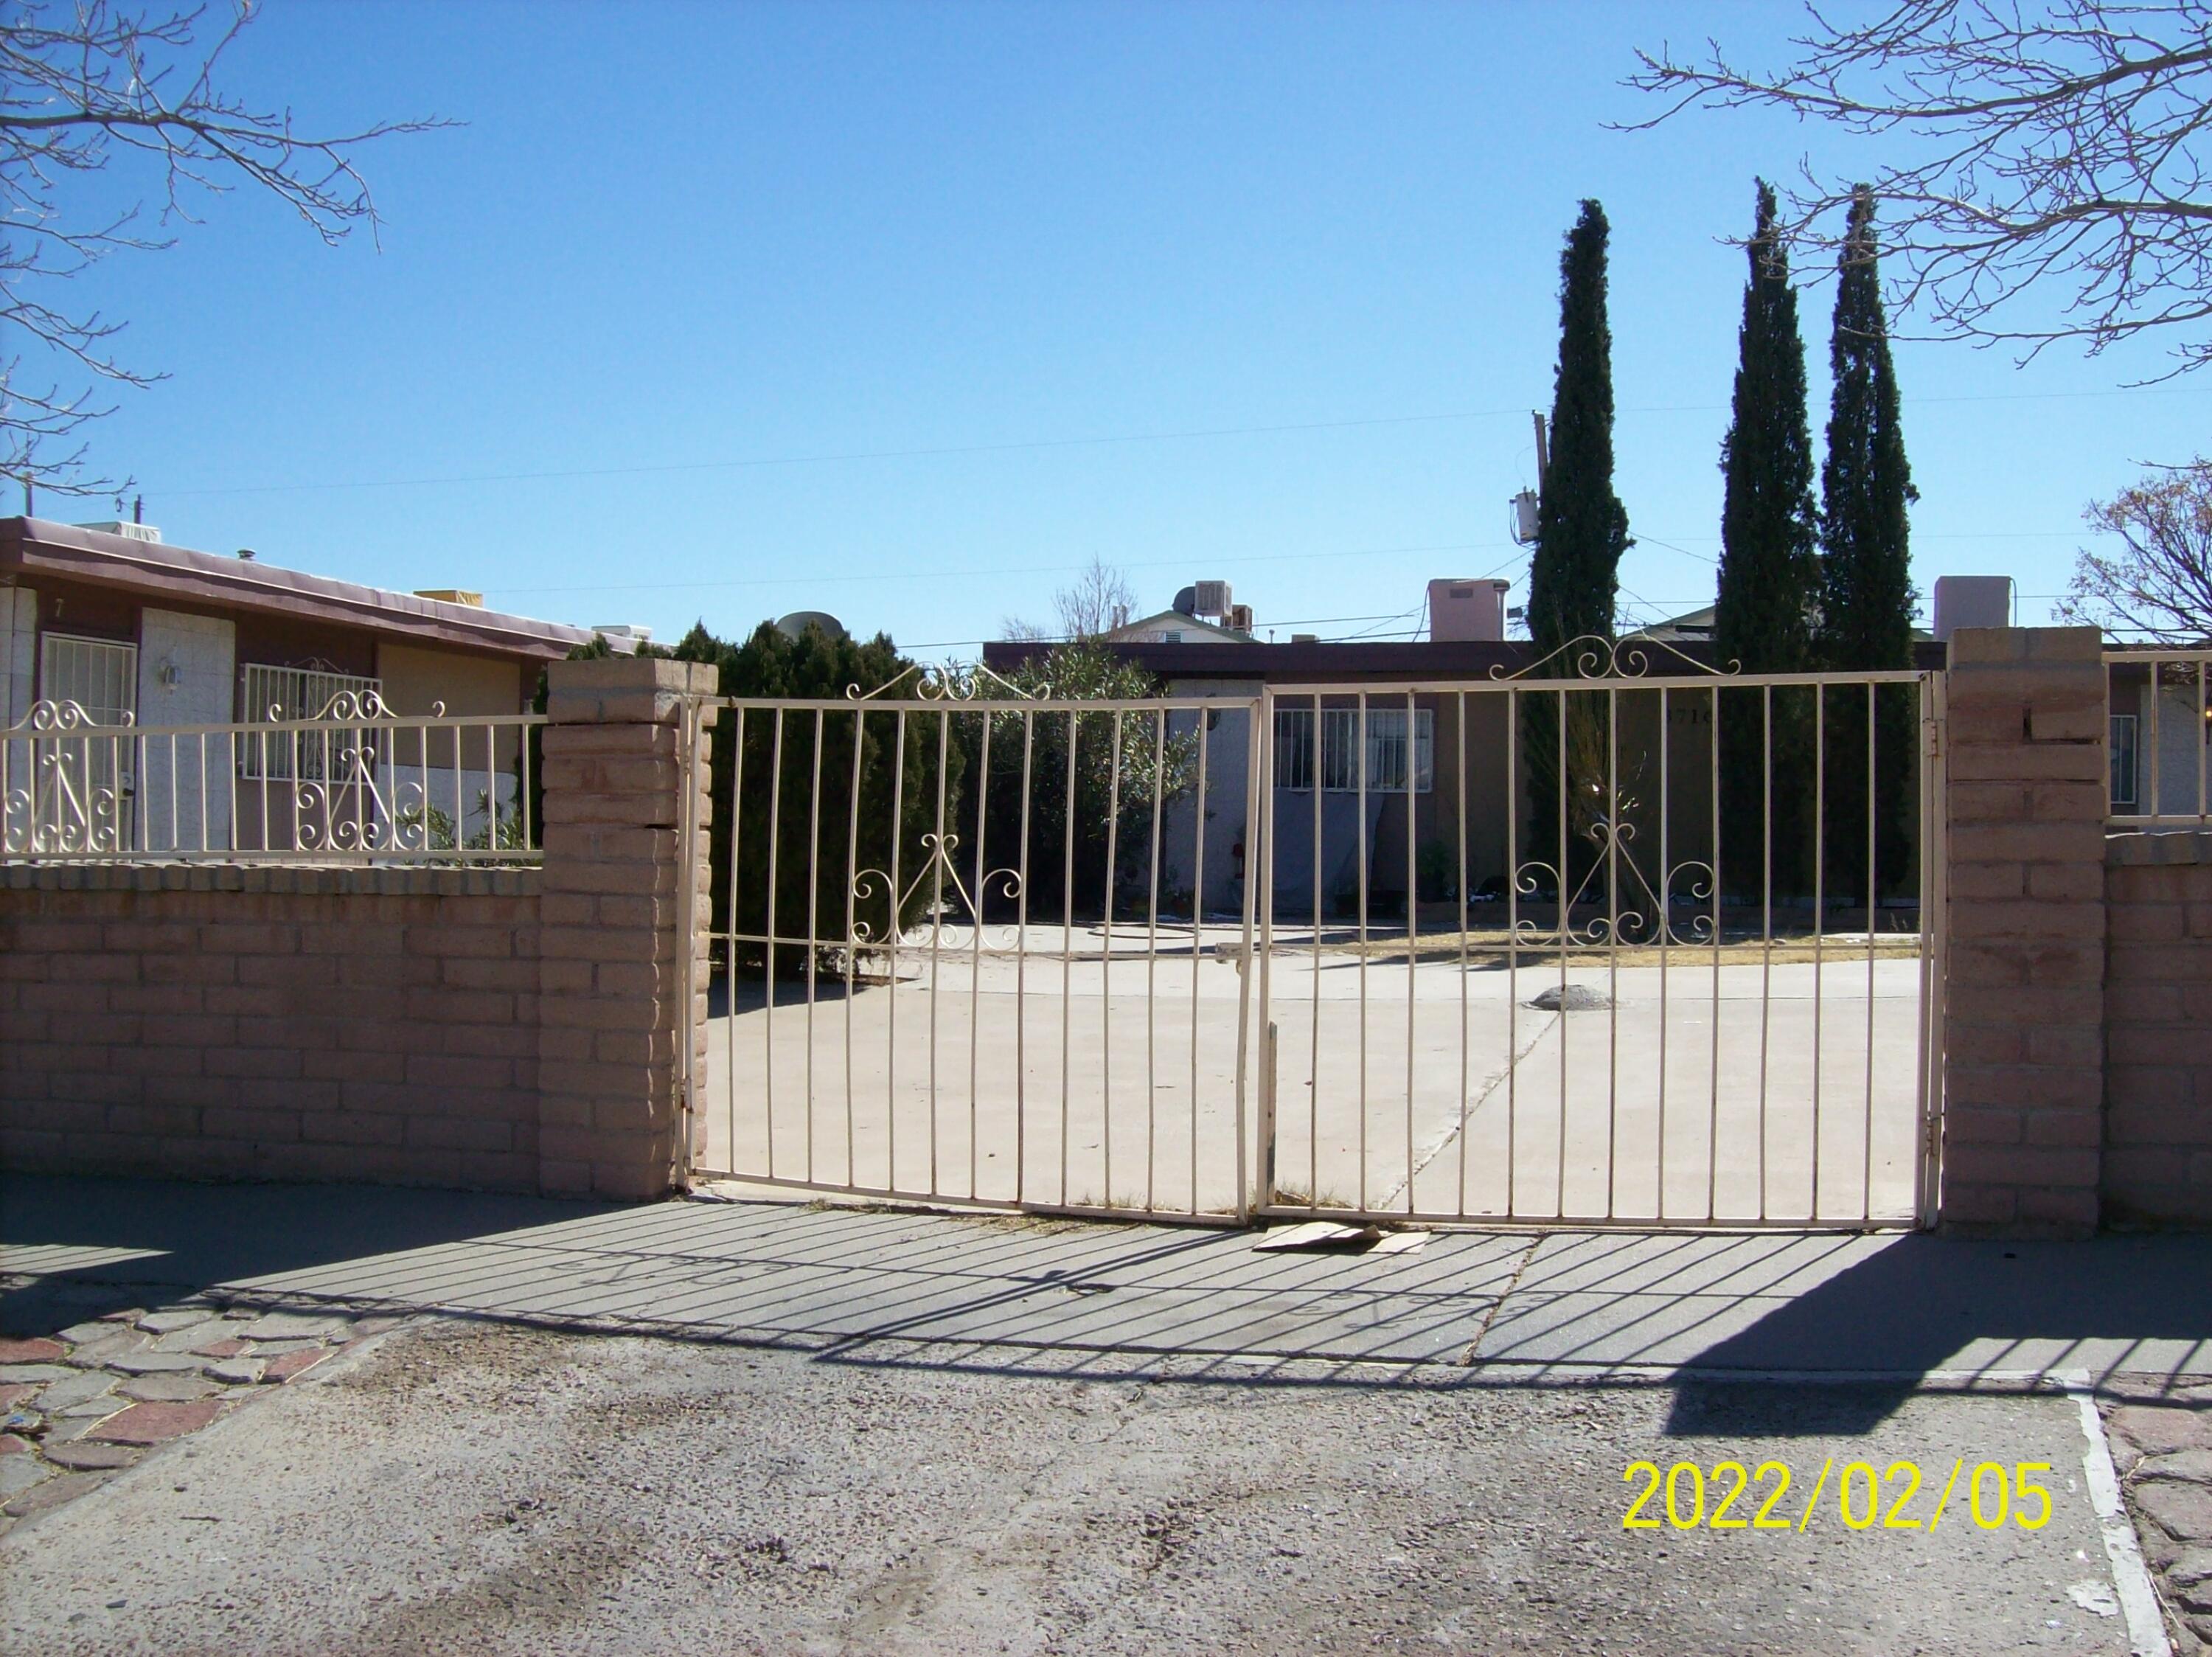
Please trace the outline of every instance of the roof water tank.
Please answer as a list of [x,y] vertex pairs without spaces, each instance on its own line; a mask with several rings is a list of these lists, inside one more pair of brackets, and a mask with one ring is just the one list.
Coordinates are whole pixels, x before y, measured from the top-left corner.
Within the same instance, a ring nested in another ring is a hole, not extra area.
[[847,637],[847,631],[837,618],[827,612],[808,610],[802,610],[787,614],[778,619],[775,624],[778,631],[794,640],[799,638],[810,626],[817,627],[831,642],[841,641]]

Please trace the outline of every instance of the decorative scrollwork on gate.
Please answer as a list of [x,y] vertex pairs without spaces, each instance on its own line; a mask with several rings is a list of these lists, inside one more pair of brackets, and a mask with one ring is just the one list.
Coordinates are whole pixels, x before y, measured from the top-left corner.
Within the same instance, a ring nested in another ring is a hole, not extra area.
[[881,685],[863,693],[856,683],[847,685],[847,699],[860,702],[875,700],[911,679],[914,698],[921,701],[964,702],[1005,698],[1024,700],[1042,700],[1050,697],[1050,686],[1024,687],[979,663],[957,664],[912,664]]
[[[1524,899],[1540,899],[1547,889],[1561,902],[1557,923],[1547,929],[1529,918],[1517,918],[1512,929],[1516,942],[1534,947],[1565,939],[1571,944],[1597,947],[1620,945],[1671,947],[1711,946],[1718,937],[1714,901],[1718,880],[1711,862],[1686,859],[1662,870],[1656,886],[1635,857],[1636,825],[1600,818],[1584,833],[1595,849],[1589,864],[1569,893],[1556,864],[1537,859],[1522,862],[1513,873],[1514,890]],[[1673,915],[1678,889],[1693,904],[1706,905],[1678,928]],[[1607,911],[1578,924],[1571,918],[1577,906],[1604,900]],[[1601,876],[1608,874],[1624,882],[1594,892]]]
[[1740,661],[1719,666],[1697,660],[1668,641],[1640,635],[1613,641],[1597,635],[1583,635],[1563,644],[1534,661],[1509,673],[1503,663],[1492,665],[1489,677],[1501,681],[1547,678],[1543,670],[1565,658],[1572,669],[1571,675],[1552,674],[1591,679],[1646,678],[1651,675],[1655,652],[1665,654],[1660,666],[1667,671],[1686,670],[1712,678],[1728,677],[1741,672]]
[[0,733],[9,759],[30,767],[27,780],[10,780],[0,803],[0,851],[16,856],[103,856],[125,850],[129,794],[123,762],[134,722],[133,715],[123,711],[112,722],[101,722],[75,701],[39,700],[33,704],[24,721]]
[[[960,843],[958,835],[930,833],[921,837],[927,856],[902,891],[884,869],[871,868],[860,870],[852,879],[849,890],[855,903],[888,900],[887,923],[881,933],[870,923],[855,919],[848,933],[848,947],[856,953],[894,947],[1002,952],[1018,947],[1019,929],[1016,926],[987,927],[982,917],[982,900],[993,893],[1006,902],[1018,901],[1024,889],[1021,872],[1005,866],[983,872],[974,893],[969,892],[951,858]],[[965,924],[946,922],[946,905],[941,899],[933,905],[924,926],[910,935],[900,918],[924,884],[941,877],[950,895],[970,918]]]

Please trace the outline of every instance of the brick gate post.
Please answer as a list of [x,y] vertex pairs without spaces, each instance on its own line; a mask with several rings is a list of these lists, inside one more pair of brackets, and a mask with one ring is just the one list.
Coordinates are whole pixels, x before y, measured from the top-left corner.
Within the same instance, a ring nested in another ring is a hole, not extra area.
[[1944,1142],[1940,1219],[1944,1229],[2049,1234],[2084,1234],[2098,1225],[2101,1153],[2106,946],[2104,840],[2108,801],[2107,704],[2101,636],[2096,628],[1962,629],[1950,641],[1944,743],[1949,889]]
[[[656,1197],[680,1184],[686,1164],[681,1052],[701,1039],[704,975],[687,1005],[680,950],[702,951],[707,827],[698,811],[694,845],[682,845],[687,783],[705,793],[704,728],[697,729],[696,765],[681,764],[686,698],[713,693],[720,674],[711,665],[618,657],[551,663],[543,749],[544,850],[540,941],[539,1185],[543,1191],[630,1198]],[[696,895],[690,916],[680,912],[687,892]],[[685,880],[687,851],[698,876]]]

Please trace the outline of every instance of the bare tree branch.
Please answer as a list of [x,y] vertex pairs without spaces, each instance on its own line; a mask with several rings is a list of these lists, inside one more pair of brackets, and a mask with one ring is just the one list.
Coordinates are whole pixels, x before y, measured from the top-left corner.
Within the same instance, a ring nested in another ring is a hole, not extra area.
[[2084,521],[2119,544],[2108,551],[2081,551],[2069,595],[2056,607],[2063,619],[2102,626],[2116,635],[2165,644],[2191,644],[2212,641],[2212,461],[2200,456],[2188,465],[2159,469],[2107,502],[2090,503]]
[[1064,637],[1072,640],[1094,639],[1127,624],[1135,610],[1136,593],[1126,576],[1096,555],[1073,584],[1059,591],[1054,600]]
[[[1882,138],[1905,159],[1873,172],[1871,186],[1883,203],[1885,268],[1902,273],[1894,295],[1899,309],[1923,317],[1933,337],[2012,344],[2027,359],[2058,340],[2079,341],[2092,356],[2141,332],[2172,335],[2177,375],[2212,362],[2212,194],[2203,155],[2212,114],[2212,0],[2054,0],[2041,9],[2008,0],[1895,0],[1871,23],[1845,27],[1808,4],[1809,30],[1791,40],[1796,60],[1782,70],[1755,73],[1730,62],[1716,42],[1696,61],[1644,51],[1629,85],[1667,101],[1660,113],[1629,130],[1646,130],[1695,108],[1779,107],[1859,137]],[[1778,231],[1804,263],[1839,249],[1841,215],[1865,174],[1821,176],[1805,162]],[[2013,301],[2039,284],[2062,295],[2057,320],[2039,326],[2011,321]]]
[[[382,123],[329,137],[300,131],[290,111],[257,108],[219,88],[222,57],[254,16],[253,0],[227,0],[209,27],[210,7],[162,11],[110,0],[11,0],[0,27],[0,472],[60,494],[102,494],[113,484],[86,475],[80,429],[112,410],[95,391],[101,383],[140,389],[161,376],[126,365],[112,350],[122,324],[65,302],[58,288],[114,253],[166,248],[201,193],[222,194],[242,183],[276,197],[329,246],[365,226],[374,241],[380,222],[371,191],[351,159],[356,147],[381,137],[451,125],[434,119]],[[88,218],[76,204],[82,183],[119,162],[149,167],[159,204],[147,228],[145,206]],[[37,380],[45,390],[24,388],[34,356]],[[82,375],[82,390],[64,390],[63,381]]]

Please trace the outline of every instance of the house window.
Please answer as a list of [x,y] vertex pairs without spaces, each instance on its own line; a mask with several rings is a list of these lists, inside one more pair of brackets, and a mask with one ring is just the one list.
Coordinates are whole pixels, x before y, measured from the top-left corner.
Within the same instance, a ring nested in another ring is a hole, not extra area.
[[[1279,710],[1276,715],[1274,785],[1279,789],[1306,792],[1314,787],[1317,771],[1323,792],[1358,792],[1361,787],[1360,711],[1356,709],[1327,709],[1319,712],[1320,753],[1316,755],[1316,715],[1313,710]],[[1409,757],[1416,792],[1428,792],[1433,788],[1433,712],[1418,709],[1413,714],[1412,753],[1408,754],[1407,712],[1403,710],[1370,709],[1365,715],[1365,787],[1369,792],[1398,792],[1406,789]]]
[[2113,715],[2110,717],[2111,808],[2133,810],[2138,801],[2137,715]]
[[[239,738],[239,775],[245,778],[319,780],[356,772],[359,765],[374,765],[374,740],[369,735],[349,725],[333,723],[327,730],[296,731]],[[381,690],[380,679],[326,671],[250,664],[242,668],[243,722],[252,726],[324,719],[341,695],[360,699]]]
[[137,646],[47,632],[41,640],[40,696],[48,702],[76,704],[94,726],[112,727],[130,722],[136,716]]

